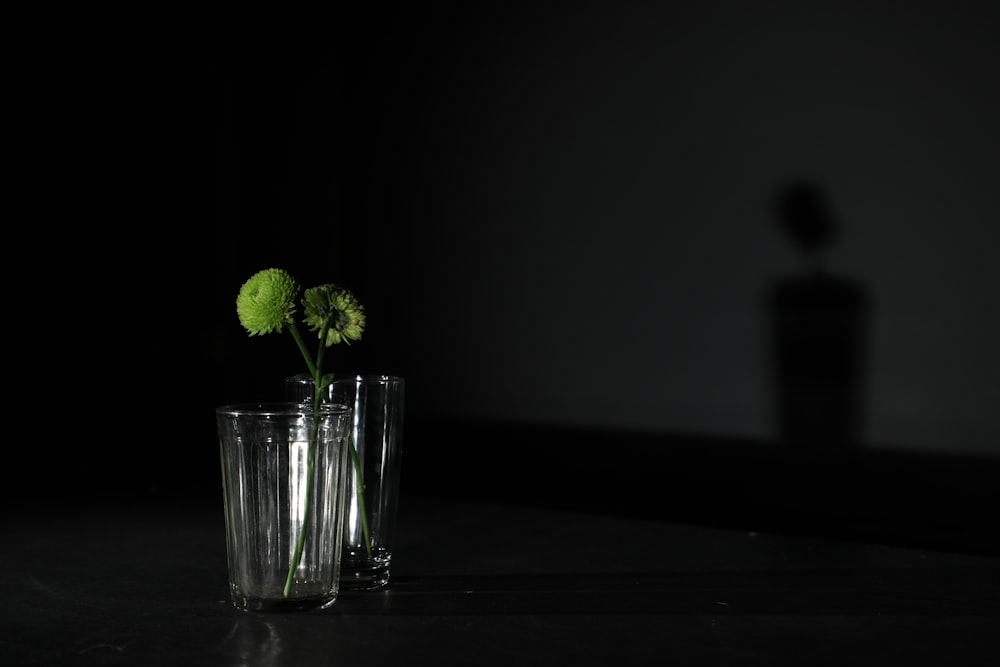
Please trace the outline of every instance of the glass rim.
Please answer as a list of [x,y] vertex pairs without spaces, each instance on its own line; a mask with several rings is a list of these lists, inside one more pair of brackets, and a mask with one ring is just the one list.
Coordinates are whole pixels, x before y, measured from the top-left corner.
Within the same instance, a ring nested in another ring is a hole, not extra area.
[[[297,402],[289,401],[265,401],[263,402],[249,402],[235,403],[219,406],[215,409],[218,415],[234,416],[243,415],[251,415],[274,417],[288,416],[297,417],[304,417],[314,414],[314,409]],[[322,416],[334,416],[344,414],[349,414],[351,410],[349,406],[339,403],[322,403],[317,410]]]

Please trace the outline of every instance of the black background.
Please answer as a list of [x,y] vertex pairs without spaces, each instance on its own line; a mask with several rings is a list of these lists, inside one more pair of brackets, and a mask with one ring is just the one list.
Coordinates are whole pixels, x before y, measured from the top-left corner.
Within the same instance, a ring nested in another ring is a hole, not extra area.
[[[290,337],[248,338],[235,317],[235,294],[250,274],[273,265],[288,269],[306,286],[335,281],[351,288],[368,309],[368,330],[360,343],[333,349],[333,371],[398,373],[408,379],[405,492],[476,496],[654,517],[995,550],[986,525],[999,456],[995,284],[998,77],[997,10],[984,3],[775,3],[759,9],[731,2],[691,9],[670,3],[512,3],[259,8],[213,3],[120,10],[31,11],[18,16],[22,38],[10,104],[26,203],[8,247],[9,266],[32,259],[12,292],[8,325],[25,351],[10,347],[11,368],[30,363],[26,417],[7,477],[18,502],[212,503],[220,500],[214,406],[278,395],[282,376],[303,370]],[[861,384],[815,382],[823,406],[826,390],[855,400],[858,437],[829,439],[831,417],[800,419],[808,428],[783,438],[771,403],[775,368],[766,333],[742,346],[726,337],[754,316],[767,332],[766,294],[776,278],[814,260],[784,245],[769,203],[786,182],[805,177],[832,198],[843,241],[829,261],[862,286],[873,303],[858,337]],[[60,437],[38,436],[56,422]]]

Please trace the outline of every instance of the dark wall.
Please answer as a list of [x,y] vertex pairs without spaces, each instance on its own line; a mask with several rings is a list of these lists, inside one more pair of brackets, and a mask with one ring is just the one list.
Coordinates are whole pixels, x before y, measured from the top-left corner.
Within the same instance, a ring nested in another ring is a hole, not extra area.
[[[990,286],[1000,279],[994,264],[997,87],[996,11],[969,3],[940,7],[883,3],[780,3],[757,9],[738,2],[686,8],[668,3],[542,3],[327,11],[303,14],[222,8],[193,22],[176,15],[181,35],[166,53],[165,194],[160,230],[165,273],[196,255],[199,267],[213,264],[214,300],[203,305],[218,338],[196,343],[237,391],[255,376],[245,365],[275,358],[280,342],[242,341],[228,311],[241,280],[260,268],[281,263],[309,283],[340,281],[357,291],[368,307],[372,325],[358,349],[336,351],[346,368],[364,367],[409,374],[417,385],[411,408],[423,414],[770,439],[787,437],[792,411],[819,433],[841,430],[847,439],[870,447],[992,456],[1000,453],[1000,418],[996,417],[999,321]],[[810,189],[819,213],[782,206],[782,198],[799,186]],[[808,226],[825,228],[810,242]]]
[[[996,10],[979,3],[740,3],[514,3],[258,10],[221,3],[144,11],[124,38],[95,26],[79,32],[68,19],[37,44],[28,127],[58,161],[33,157],[39,219],[63,218],[125,200],[128,225],[77,230],[88,251],[78,265],[103,267],[128,311],[149,324],[147,337],[127,337],[132,355],[102,354],[126,375],[142,368],[159,400],[176,407],[135,458],[146,474],[131,477],[130,491],[162,498],[180,472],[214,499],[216,465],[213,407],[275,394],[284,375],[303,370],[296,348],[284,335],[249,339],[238,325],[233,301],[241,284],[258,269],[284,266],[307,285],[339,281],[367,305],[369,327],[362,342],[332,349],[332,369],[406,375],[413,468],[430,479],[443,459],[446,480],[464,474],[455,459],[479,426],[501,434],[513,426],[618,435],[624,448],[711,470],[712,453],[771,469],[771,456],[925,455],[992,463],[1000,453],[999,372],[995,200],[1000,108]],[[101,154],[108,141],[125,157],[104,176]],[[156,283],[156,297],[137,301],[129,289]],[[878,473],[868,483],[891,495],[891,476]]]

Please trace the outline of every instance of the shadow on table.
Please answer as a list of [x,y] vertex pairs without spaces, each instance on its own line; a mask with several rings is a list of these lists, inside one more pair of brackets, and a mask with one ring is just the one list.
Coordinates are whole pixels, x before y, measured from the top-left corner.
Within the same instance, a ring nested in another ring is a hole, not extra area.
[[995,598],[996,570],[957,566],[940,568],[827,568],[816,570],[746,570],[727,572],[658,572],[402,577],[395,580],[389,590],[375,593],[342,593],[334,607],[323,613],[430,615],[469,614],[576,614],[590,615],[681,614],[692,615],[759,614],[868,615],[872,614],[994,615],[1000,613],[1000,601]]
[[649,433],[518,423],[410,420],[401,481],[401,502],[412,496],[465,499],[715,527],[754,530],[986,555],[1000,555],[1000,531],[993,529],[993,511],[1000,501],[1000,458],[945,455],[864,447],[832,454],[763,441],[684,434]]

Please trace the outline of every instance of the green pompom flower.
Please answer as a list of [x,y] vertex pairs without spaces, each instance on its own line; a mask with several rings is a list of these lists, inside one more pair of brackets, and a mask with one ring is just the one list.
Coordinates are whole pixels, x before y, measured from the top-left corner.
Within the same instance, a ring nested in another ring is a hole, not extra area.
[[300,287],[297,281],[286,271],[271,267],[254,274],[241,288],[237,297],[237,312],[241,325],[252,335],[261,335],[273,332],[280,332],[284,326],[294,323],[295,306]]
[[325,344],[328,347],[340,342],[349,343],[360,339],[365,327],[365,310],[351,292],[334,284],[326,284],[318,287],[306,289],[302,303],[304,307],[304,320],[312,330],[322,333],[324,323],[329,321]]

